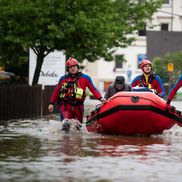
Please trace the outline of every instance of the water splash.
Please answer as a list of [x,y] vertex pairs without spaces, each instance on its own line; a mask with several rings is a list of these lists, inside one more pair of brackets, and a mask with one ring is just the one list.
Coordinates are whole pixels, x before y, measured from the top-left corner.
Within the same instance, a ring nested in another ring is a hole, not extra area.
[[[6,130],[7,130],[14,133],[21,134],[38,137],[40,138],[55,139],[60,139],[63,135],[67,135],[67,134],[71,135],[75,135],[80,134],[85,135],[92,134],[88,132],[86,128],[86,123],[84,119],[82,126],[81,124],[81,130],[78,130],[77,127],[79,121],[74,119],[66,119],[61,122],[60,120],[53,118],[40,118],[42,119],[26,120],[20,120],[12,121],[5,124],[7,125],[0,125],[0,131],[2,132]],[[164,138],[169,139],[181,139],[182,137],[182,127],[181,127],[176,124],[172,128],[168,130],[164,130],[162,134],[159,136],[158,134],[156,137]],[[62,127],[63,123],[69,123],[70,125],[70,129],[68,133],[66,133],[62,131]],[[155,137],[155,136],[156,135],[152,136]]]
[[164,130],[163,132],[163,136],[169,138],[182,138],[182,127],[181,127],[176,124],[177,125],[175,125],[171,128],[168,130]]
[[[87,132],[85,124],[86,123],[82,124],[78,122],[80,121],[73,119],[66,119],[61,122],[62,121],[52,119],[48,119],[42,118],[44,119],[30,120],[22,120],[11,122],[9,123],[7,128],[8,130],[8,131],[21,134],[25,134],[31,136],[33,136],[41,138],[56,139],[60,139],[63,135],[67,134],[71,135],[80,134],[86,134]],[[68,134],[63,131],[62,130],[62,125],[65,123],[69,123],[70,126]],[[79,126],[80,128],[77,127]],[[2,129],[3,131],[3,126]]]

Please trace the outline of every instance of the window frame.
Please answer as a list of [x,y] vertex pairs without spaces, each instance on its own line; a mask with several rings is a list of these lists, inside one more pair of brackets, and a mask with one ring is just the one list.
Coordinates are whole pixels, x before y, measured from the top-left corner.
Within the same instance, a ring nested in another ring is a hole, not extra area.
[[169,31],[169,23],[161,23],[160,26],[161,31]]
[[163,4],[170,4],[170,0],[163,0]]
[[124,54],[116,54],[114,57],[115,65],[115,69],[123,69],[124,65],[123,64],[126,60],[124,58]]

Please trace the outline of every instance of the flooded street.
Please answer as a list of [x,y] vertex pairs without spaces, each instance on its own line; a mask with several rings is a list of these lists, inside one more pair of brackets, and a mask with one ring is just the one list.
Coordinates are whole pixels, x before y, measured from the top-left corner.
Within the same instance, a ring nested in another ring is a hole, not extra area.
[[[64,182],[119,182],[123,181],[126,182],[173,182],[181,182],[182,176],[182,128],[177,125],[170,129],[165,131],[160,135],[155,135],[148,137],[112,136],[93,134],[87,132],[84,124],[82,131],[78,131],[72,130],[70,134],[65,134],[61,132],[61,122],[56,120],[52,117],[35,120],[29,120],[9,121],[0,124],[0,181],[4,182],[8,181],[15,182],[31,182],[35,181]],[[182,110],[181,102],[173,102],[177,109]]]

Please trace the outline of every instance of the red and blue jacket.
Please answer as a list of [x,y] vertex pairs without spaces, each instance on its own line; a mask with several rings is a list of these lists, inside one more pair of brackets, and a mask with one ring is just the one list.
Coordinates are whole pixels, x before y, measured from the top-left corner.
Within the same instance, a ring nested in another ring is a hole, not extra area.
[[[51,96],[50,101],[51,104],[55,103],[58,99],[60,95],[60,91],[62,87],[65,84],[63,83],[73,82],[77,82],[78,87],[83,89],[84,92],[86,92],[86,88],[88,88],[92,93],[95,97],[96,99],[100,100],[102,97],[100,93],[96,88],[93,83],[91,77],[86,74],[81,73],[79,72],[78,76],[75,78],[71,76],[67,75],[62,76],[59,81],[59,82],[53,92]],[[83,99],[84,102],[85,98],[85,96]]]
[[150,74],[147,79],[146,77],[143,73],[142,75],[140,75],[134,78],[134,79],[131,84],[133,88],[134,87],[138,86],[141,87],[147,87],[156,91],[154,92],[161,97],[164,97],[165,95],[165,91],[163,83],[159,76],[155,74]]
[[168,100],[170,100],[171,101],[178,90],[182,85],[182,75],[180,75],[177,81],[170,91],[168,95]]

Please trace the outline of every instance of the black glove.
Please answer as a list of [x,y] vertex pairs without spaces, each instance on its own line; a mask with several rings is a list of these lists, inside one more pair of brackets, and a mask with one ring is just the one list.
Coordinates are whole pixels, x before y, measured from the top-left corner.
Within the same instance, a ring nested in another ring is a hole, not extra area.
[[168,99],[166,103],[169,105],[171,101],[171,100]]

